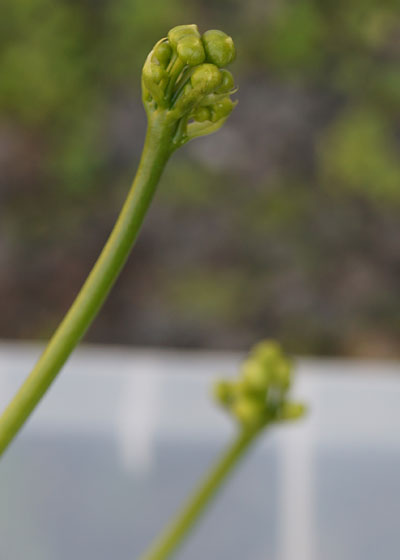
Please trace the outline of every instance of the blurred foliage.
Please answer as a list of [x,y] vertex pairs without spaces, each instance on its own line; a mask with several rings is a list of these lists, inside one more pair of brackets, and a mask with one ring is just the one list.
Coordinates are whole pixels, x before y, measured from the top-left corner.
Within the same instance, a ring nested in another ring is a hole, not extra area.
[[176,157],[169,167],[131,263],[90,335],[96,341],[206,346],[246,347],[255,338],[270,336],[281,338],[295,352],[383,355],[398,354],[400,303],[398,296],[400,261],[400,8],[398,0],[252,0],[246,3],[235,0],[146,1],[140,0],[3,0],[0,9],[0,236],[0,300],[6,302],[0,323],[0,336],[28,337],[48,335],[83,279],[108,232],[134,171],[143,139],[145,120],[140,104],[140,67],[153,43],[175,24],[197,21],[201,29],[222,28],[235,37],[239,55],[234,74],[239,74],[239,105],[228,126],[214,139],[201,140]]
[[345,101],[323,133],[325,142],[320,152],[321,160],[320,170],[321,178],[330,177],[335,188],[342,187],[376,199],[400,203],[400,169],[399,146],[395,136],[399,126],[400,103],[400,7],[397,1],[353,0],[349,2],[332,2],[328,1],[313,1],[282,2],[283,7],[271,21],[271,33],[266,34],[265,57],[277,70],[304,80],[311,78],[317,83],[345,97]]
[[389,201],[400,202],[400,158],[394,142],[394,132],[390,122],[379,113],[370,108],[355,108],[340,115],[326,133],[321,146],[320,161],[320,167],[321,175],[335,188],[338,183],[347,188],[359,192],[379,201]]

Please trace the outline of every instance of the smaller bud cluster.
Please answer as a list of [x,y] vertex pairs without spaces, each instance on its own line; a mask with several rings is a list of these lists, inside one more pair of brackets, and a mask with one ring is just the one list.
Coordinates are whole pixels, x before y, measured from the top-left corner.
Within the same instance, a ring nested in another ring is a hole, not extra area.
[[233,61],[236,55],[233,39],[220,30],[207,30],[201,37],[196,25],[181,25],[170,30],[167,37],[160,40],[147,57],[142,73],[143,100],[148,115],[160,111],[168,111],[169,117],[176,122],[177,142],[180,145],[192,138],[212,132],[220,128],[233,109],[236,103],[231,100],[231,96],[235,91],[233,75],[224,68]]
[[234,381],[222,380],[215,383],[214,392],[216,400],[226,408],[237,421],[244,430],[257,430],[271,423],[283,420],[294,420],[304,415],[305,409],[304,405],[300,403],[288,402],[287,395],[291,384],[292,374],[292,365],[290,361],[282,352],[279,345],[272,341],[263,341],[253,347],[247,359],[242,363],[238,379]]

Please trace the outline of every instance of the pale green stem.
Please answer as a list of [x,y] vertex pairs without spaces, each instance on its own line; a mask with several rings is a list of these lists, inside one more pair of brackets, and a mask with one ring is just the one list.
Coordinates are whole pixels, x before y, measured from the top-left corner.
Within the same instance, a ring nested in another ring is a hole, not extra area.
[[172,139],[176,126],[166,121],[165,114],[156,113],[149,124],[142,155],[136,176],[118,219],[106,244],[95,265],[70,309],[51,339],[36,365],[0,418],[0,457],[6,449],[28,418],[55,378],[97,314],[124,264],[135,241],[147,210],[151,201],[161,174],[172,151]]
[[177,57],[174,61],[169,72],[169,81],[165,91],[165,98],[170,99],[176,82],[185,65],[181,59]]
[[214,497],[221,486],[238,462],[244,455],[246,451],[260,430],[254,430],[252,431],[242,431],[228,448],[206,477],[192,496],[170,525],[165,530],[145,554],[140,557],[140,560],[165,560],[171,556],[182,542],[189,532],[212,498]]

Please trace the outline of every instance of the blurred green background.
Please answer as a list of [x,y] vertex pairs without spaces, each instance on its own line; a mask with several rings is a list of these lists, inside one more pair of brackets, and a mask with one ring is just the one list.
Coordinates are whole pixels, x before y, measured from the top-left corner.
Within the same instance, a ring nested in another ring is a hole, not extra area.
[[71,302],[106,239],[135,172],[145,131],[145,118],[140,99],[140,70],[147,52],[173,25],[197,22],[201,31],[219,27],[234,37],[239,56],[232,69],[237,79],[239,106],[219,134],[197,140],[173,156],[131,259],[87,338],[93,342],[147,345],[242,349],[261,337],[278,337],[289,351],[305,354],[388,357],[400,356],[400,8],[398,0],[250,0],[246,2],[235,0],[1,0],[0,15],[0,338],[28,339],[48,337]]

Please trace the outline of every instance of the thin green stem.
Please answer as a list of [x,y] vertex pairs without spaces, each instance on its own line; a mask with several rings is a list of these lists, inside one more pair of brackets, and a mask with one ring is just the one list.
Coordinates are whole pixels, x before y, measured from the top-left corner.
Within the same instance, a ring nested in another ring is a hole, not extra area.
[[99,311],[124,264],[135,241],[147,210],[151,201],[161,174],[172,151],[172,139],[175,128],[166,119],[164,113],[156,113],[149,124],[142,155],[136,176],[120,214],[107,242],[95,265],[71,307],[51,339],[36,365],[5,410],[0,418],[0,457],[6,449],[28,418],[55,378]]
[[170,77],[165,92],[165,98],[169,100],[172,94],[173,89],[178,78],[184,68],[185,64],[181,59],[177,57],[174,61],[169,72]]
[[203,481],[184,507],[178,514],[175,519],[166,529],[145,554],[139,560],[164,560],[170,557],[176,550],[200,516],[212,498],[214,497],[221,486],[238,462],[244,455],[246,451],[260,430],[255,430],[251,431],[242,431],[228,448]]

